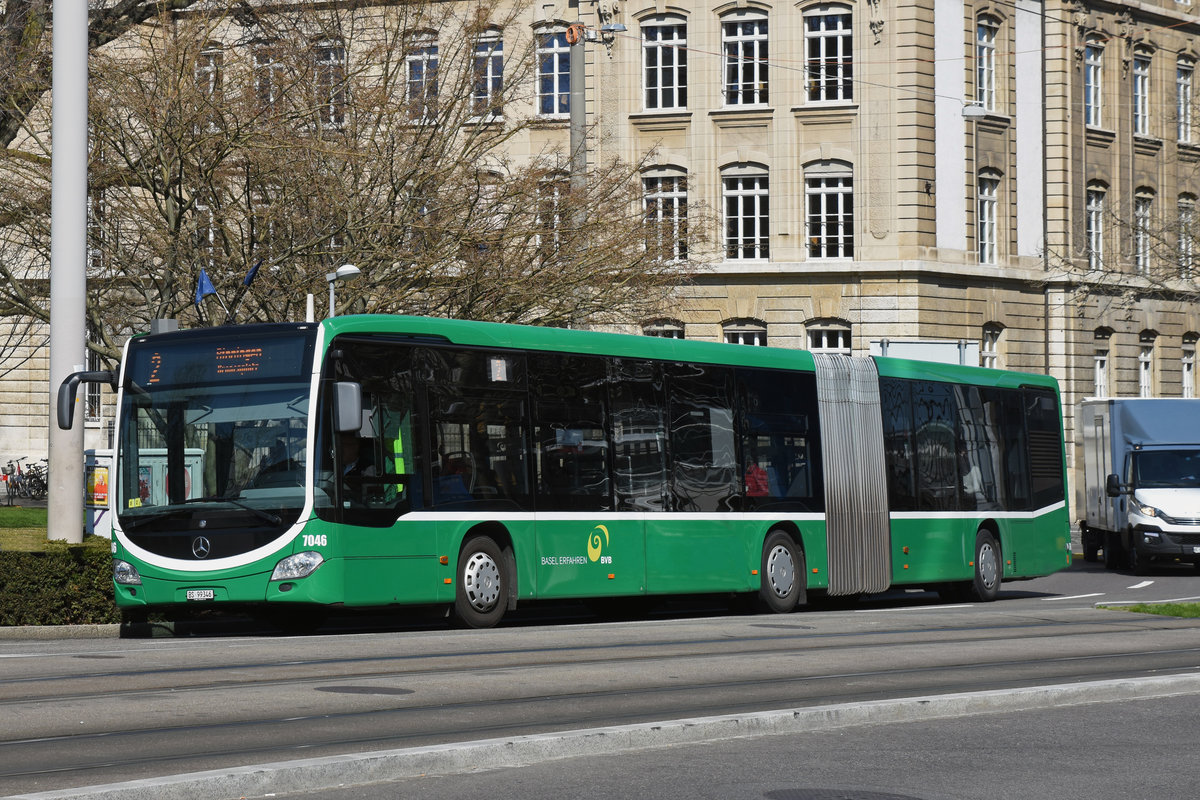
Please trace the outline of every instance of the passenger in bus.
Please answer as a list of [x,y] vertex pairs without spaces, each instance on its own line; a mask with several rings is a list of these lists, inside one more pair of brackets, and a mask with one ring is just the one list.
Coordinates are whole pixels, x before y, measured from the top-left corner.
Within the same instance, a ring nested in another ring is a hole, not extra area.
[[745,485],[747,497],[767,497],[770,493],[768,474],[764,468],[757,462],[757,452],[752,450],[745,473]]

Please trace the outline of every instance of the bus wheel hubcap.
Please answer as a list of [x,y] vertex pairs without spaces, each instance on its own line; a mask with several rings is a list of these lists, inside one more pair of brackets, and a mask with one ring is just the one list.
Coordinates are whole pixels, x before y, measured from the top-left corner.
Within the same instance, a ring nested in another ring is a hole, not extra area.
[[989,545],[984,545],[980,550],[978,562],[980,575],[981,579],[985,586],[989,588],[995,585],[998,571],[998,565],[995,550]]
[[780,597],[786,597],[792,590],[795,580],[795,568],[790,551],[785,547],[780,545],[773,548],[769,554],[767,561],[767,576],[773,592]]
[[473,607],[482,611],[492,608],[498,600],[500,591],[500,574],[498,563],[485,553],[475,553],[468,559],[464,572],[464,584],[467,597]]

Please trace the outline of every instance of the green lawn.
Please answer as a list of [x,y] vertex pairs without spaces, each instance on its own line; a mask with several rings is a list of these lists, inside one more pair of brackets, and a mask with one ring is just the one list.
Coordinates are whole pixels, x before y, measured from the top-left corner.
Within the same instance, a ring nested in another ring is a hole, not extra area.
[[1165,603],[1161,604],[1138,604],[1127,606],[1106,606],[1107,608],[1138,613],[1143,613],[1188,618],[1200,618],[1200,603]]
[[0,550],[15,551],[38,551],[44,549],[47,541],[47,510],[43,508],[31,508],[0,506]]

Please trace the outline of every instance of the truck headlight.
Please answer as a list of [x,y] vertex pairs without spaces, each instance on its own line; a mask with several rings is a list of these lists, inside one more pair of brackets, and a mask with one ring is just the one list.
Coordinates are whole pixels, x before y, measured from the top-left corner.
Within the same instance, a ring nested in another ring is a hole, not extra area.
[[1135,504],[1139,513],[1147,517],[1158,517],[1163,513],[1155,507],[1141,503],[1135,500]]
[[316,570],[323,562],[323,557],[319,552],[311,551],[305,551],[285,558],[276,565],[270,580],[273,581],[297,579],[306,577]]
[[133,565],[123,560],[114,559],[113,564],[113,576],[116,583],[124,585],[142,585],[142,580],[139,573]]

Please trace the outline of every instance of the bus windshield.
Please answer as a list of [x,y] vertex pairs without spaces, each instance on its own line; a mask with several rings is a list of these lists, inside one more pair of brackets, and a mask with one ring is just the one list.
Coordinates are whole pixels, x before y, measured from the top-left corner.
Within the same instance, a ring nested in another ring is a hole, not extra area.
[[117,502],[121,526],[133,538],[147,536],[165,545],[167,539],[152,534],[193,528],[194,519],[207,529],[262,529],[237,549],[244,550],[268,541],[297,519],[306,497],[308,418],[313,337],[292,327],[274,335],[257,334],[253,346],[235,338],[237,333],[176,339],[166,337],[131,343],[120,415],[120,461],[117,466]]

